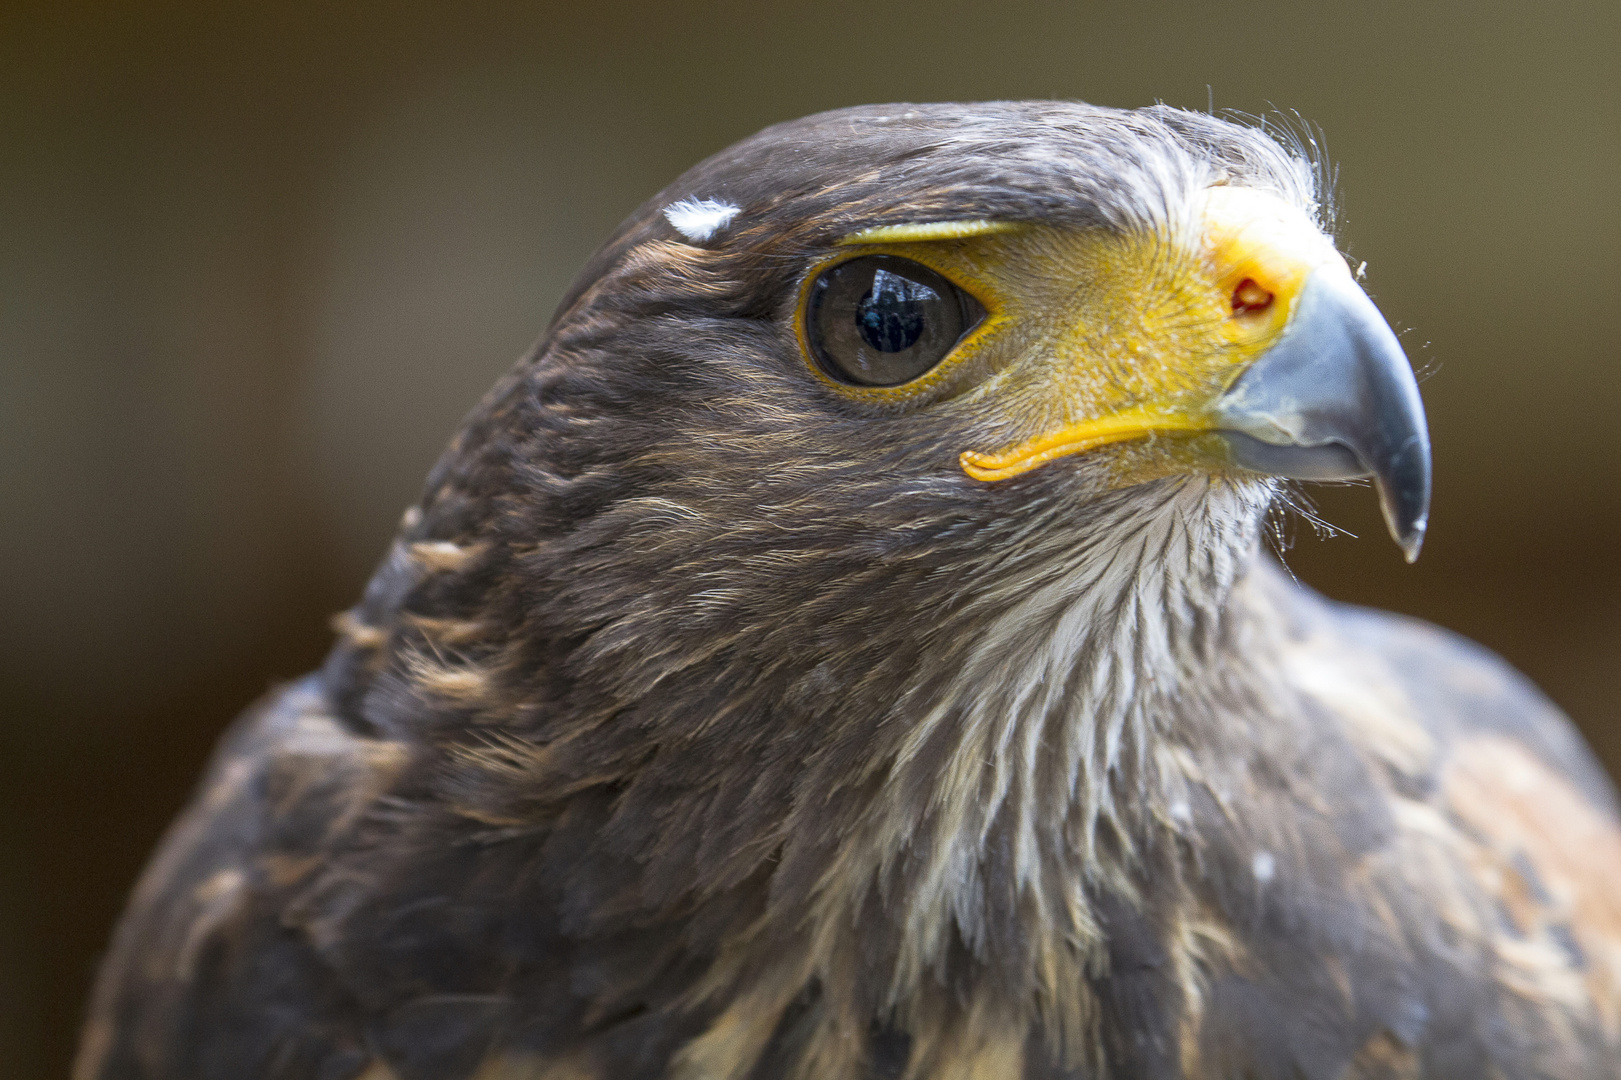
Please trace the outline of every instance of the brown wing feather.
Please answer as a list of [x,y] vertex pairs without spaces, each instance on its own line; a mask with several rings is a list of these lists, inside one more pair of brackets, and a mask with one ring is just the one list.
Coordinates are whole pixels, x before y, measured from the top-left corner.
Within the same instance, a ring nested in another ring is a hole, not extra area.
[[311,679],[282,691],[247,713],[221,746],[192,806],[174,825],[138,885],[98,980],[74,1076],[79,1080],[211,1077],[344,1078],[360,1071],[367,1061],[356,1004],[299,934],[281,924],[280,912],[289,893],[322,861],[325,850],[358,817],[405,762],[403,746],[352,735],[332,719]]
[[1367,644],[1370,630],[1384,626],[1383,653],[1436,744],[1433,800],[1453,834],[1448,838],[1473,884],[1498,914],[1498,948],[1519,990],[1554,1007],[1562,1005],[1582,1027],[1592,1026],[1621,1055],[1621,822],[1614,789],[1570,722],[1527,680],[1480,646],[1433,628],[1391,616],[1359,611],[1349,616],[1357,641]]
[[[1522,677],[1489,652],[1454,635],[1409,619],[1333,605],[1266,572],[1257,576],[1264,606],[1290,623],[1280,651],[1281,701],[1294,694],[1302,709],[1293,735],[1258,749],[1294,781],[1247,781],[1234,813],[1204,818],[1206,861],[1236,879],[1262,865],[1242,865],[1270,834],[1279,851],[1250,910],[1218,896],[1233,943],[1219,964],[1187,1060],[1202,1077],[1239,1064],[1256,1075],[1407,1076],[1611,1077],[1621,1051],[1621,835],[1613,789],[1567,719]],[[1379,1018],[1369,1004],[1408,1003]]]
[[[1451,816],[1470,838],[1477,881],[1496,896],[1510,935],[1543,960],[1545,993],[1570,995],[1579,1009],[1591,1008],[1611,1040],[1621,1036],[1621,829],[1613,818],[1584,796],[1578,787],[1521,743],[1494,733],[1460,739],[1444,773],[1442,795]],[[1579,976],[1580,988],[1570,985]]]

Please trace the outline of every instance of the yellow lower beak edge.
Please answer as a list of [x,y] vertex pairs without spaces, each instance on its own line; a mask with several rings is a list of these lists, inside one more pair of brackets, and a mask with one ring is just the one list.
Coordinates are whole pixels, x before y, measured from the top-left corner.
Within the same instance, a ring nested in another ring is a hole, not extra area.
[[959,460],[963,471],[972,479],[989,482],[1011,478],[1033,470],[1058,458],[1086,452],[1115,443],[1150,437],[1160,432],[1198,432],[1212,430],[1213,425],[1208,418],[1142,410],[1130,410],[1066,426],[1058,431],[1038,436],[1002,451],[987,453],[970,450],[961,452]]

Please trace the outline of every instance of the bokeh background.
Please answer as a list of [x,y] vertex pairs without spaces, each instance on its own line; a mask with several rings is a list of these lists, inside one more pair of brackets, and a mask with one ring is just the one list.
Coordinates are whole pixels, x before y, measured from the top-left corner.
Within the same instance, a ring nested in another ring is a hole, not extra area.
[[1342,237],[1421,368],[1436,442],[1436,496],[1430,542],[1416,567],[1403,566],[1365,490],[1323,490],[1321,513],[1360,538],[1319,539],[1303,524],[1287,557],[1299,576],[1336,596],[1419,614],[1486,642],[1533,676],[1575,717],[1614,772],[1621,763],[1621,303],[1621,4],[1562,2],[1231,4],[932,2],[478,4],[9,0],[0,9],[0,1076],[62,1076],[95,960],[127,888],[225,722],[267,686],[315,666],[329,643],[328,615],[349,604],[456,421],[537,335],[574,272],[622,216],[689,164],[768,123],[825,108],[872,101],[1054,96],[1111,104],[1295,110],[1322,128],[1341,175]]

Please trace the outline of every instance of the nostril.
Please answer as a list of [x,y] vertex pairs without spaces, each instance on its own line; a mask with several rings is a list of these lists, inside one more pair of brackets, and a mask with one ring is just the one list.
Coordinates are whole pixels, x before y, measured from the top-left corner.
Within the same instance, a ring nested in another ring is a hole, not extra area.
[[1252,278],[1245,278],[1234,290],[1231,302],[1234,314],[1247,314],[1262,311],[1271,306],[1275,295],[1262,287]]

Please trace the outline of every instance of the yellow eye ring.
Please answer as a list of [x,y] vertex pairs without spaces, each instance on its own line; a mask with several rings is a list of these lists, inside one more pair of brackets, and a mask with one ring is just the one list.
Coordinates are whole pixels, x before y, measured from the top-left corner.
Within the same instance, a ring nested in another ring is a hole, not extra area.
[[[975,288],[964,285],[959,274],[941,260],[931,258],[912,244],[858,245],[815,263],[800,283],[793,317],[795,333],[805,364],[821,382],[844,398],[871,405],[897,407],[942,396],[944,390],[954,385],[966,359],[977,353],[987,334],[1002,322],[1002,309],[983,287]],[[977,308],[977,321],[972,321],[941,356],[915,377],[889,384],[869,384],[841,379],[829,372],[827,363],[819,356],[812,320],[818,288],[839,267],[869,259],[890,259],[912,263],[940,279]]]

